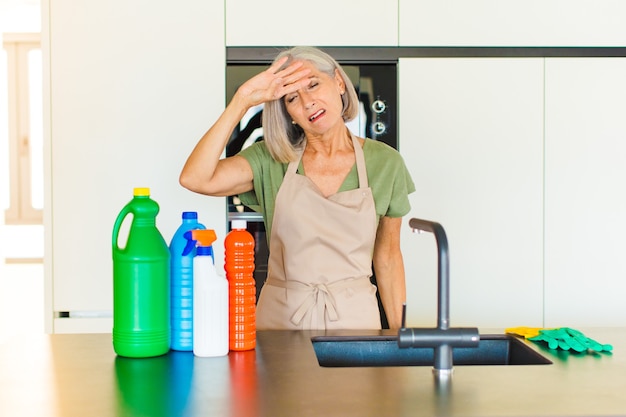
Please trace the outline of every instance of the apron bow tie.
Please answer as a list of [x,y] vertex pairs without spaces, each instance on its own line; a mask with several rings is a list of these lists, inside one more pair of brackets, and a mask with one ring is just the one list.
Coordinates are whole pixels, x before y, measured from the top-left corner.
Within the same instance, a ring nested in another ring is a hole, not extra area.
[[310,284],[306,284],[311,290],[309,294],[302,304],[298,308],[292,316],[290,320],[295,325],[300,325],[305,316],[316,308],[319,322],[323,323],[325,310],[328,311],[328,314],[330,321],[337,321],[339,317],[337,312],[335,300],[326,283],[312,283]]
[[328,312],[328,319],[332,322],[339,321],[339,314],[337,310],[336,302],[333,292],[344,290],[351,292],[365,290],[372,290],[373,286],[367,276],[357,278],[348,278],[337,281],[322,283],[310,283],[294,280],[279,280],[271,278],[267,278],[266,285],[275,286],[288,289],[307,292],[306,298],[298,307],[290,319],[291,323],[296,326],[300,326],[305,317],[310,314],[312,322],[318,321],[311,324],[310,328],[319,328],[318,326],[325,323],[325,319],[324,315]]

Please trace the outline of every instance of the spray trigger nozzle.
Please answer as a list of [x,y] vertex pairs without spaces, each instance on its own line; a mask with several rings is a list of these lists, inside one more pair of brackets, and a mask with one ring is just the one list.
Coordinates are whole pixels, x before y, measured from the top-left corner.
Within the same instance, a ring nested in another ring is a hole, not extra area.
[[184,237],[187,241],[187,243],[184,249],[183,248],[182,256],[186,256],[192,252],[196,245],[196,240],[193,239],[191,231],[188,231],[184,233]]
[[212,243],[217,240],[217,237],[215,231],[210,229],[206,230],[202,229],[194,229],[184,233],[184,238],[188,241],[183,251],[182,255],[185,256],[192,252],[196,245],[199,247],[211,247]]
[[191,231],[191,237],[195,242],[196,240],[199,247],[208,247],[212,246],[212,243],[218,239],[214,230],[210,229],[202,230],[199,229]]

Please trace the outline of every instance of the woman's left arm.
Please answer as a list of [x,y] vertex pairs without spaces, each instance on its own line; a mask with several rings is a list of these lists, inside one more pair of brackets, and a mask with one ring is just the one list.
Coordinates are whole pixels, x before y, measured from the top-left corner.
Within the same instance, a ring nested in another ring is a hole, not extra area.
[[406,292],[405,273],[400,244],[401,217],[395,218],[382,216],[378,226],[373,257],[373,261],[377,284],[383,306],[391,329],[397,329],[401,327],[402,313],[402,307],[406,300]]

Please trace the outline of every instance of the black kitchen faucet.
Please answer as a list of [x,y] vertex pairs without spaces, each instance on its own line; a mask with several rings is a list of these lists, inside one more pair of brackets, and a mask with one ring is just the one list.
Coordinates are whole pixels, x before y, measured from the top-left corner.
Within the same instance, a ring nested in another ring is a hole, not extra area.
[[449,311],[450,300],[449,293],[450,282],[449,277],[449,258],[448,243],[445,231],[441,224],[431,221],[413,218],[408,222],[414,232],[430,232],[434,234],[438,250],[438,313],[437,328],[406,328],[406,303],[403,310],[402,328],[398,331],[398,344],[399,348],[430,347],[434,348],[434,363],[433,372],[437,378],[447,378],[452,374],[453,364],[453,347],[477,347],[480,340],[478,328],[450,328]]

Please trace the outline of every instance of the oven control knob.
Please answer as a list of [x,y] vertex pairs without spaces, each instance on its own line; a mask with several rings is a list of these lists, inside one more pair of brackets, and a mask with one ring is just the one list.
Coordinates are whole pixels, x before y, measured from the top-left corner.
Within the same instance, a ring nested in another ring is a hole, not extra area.
[[376,113],[381,113],[385,111],[386,107],[386,106],[385,102],[379,99],[372,103],[372,110]]
[[378,135],[382,135],[386,130],[386,125],[382,122],[377,122],[373,124],[373,131]]

